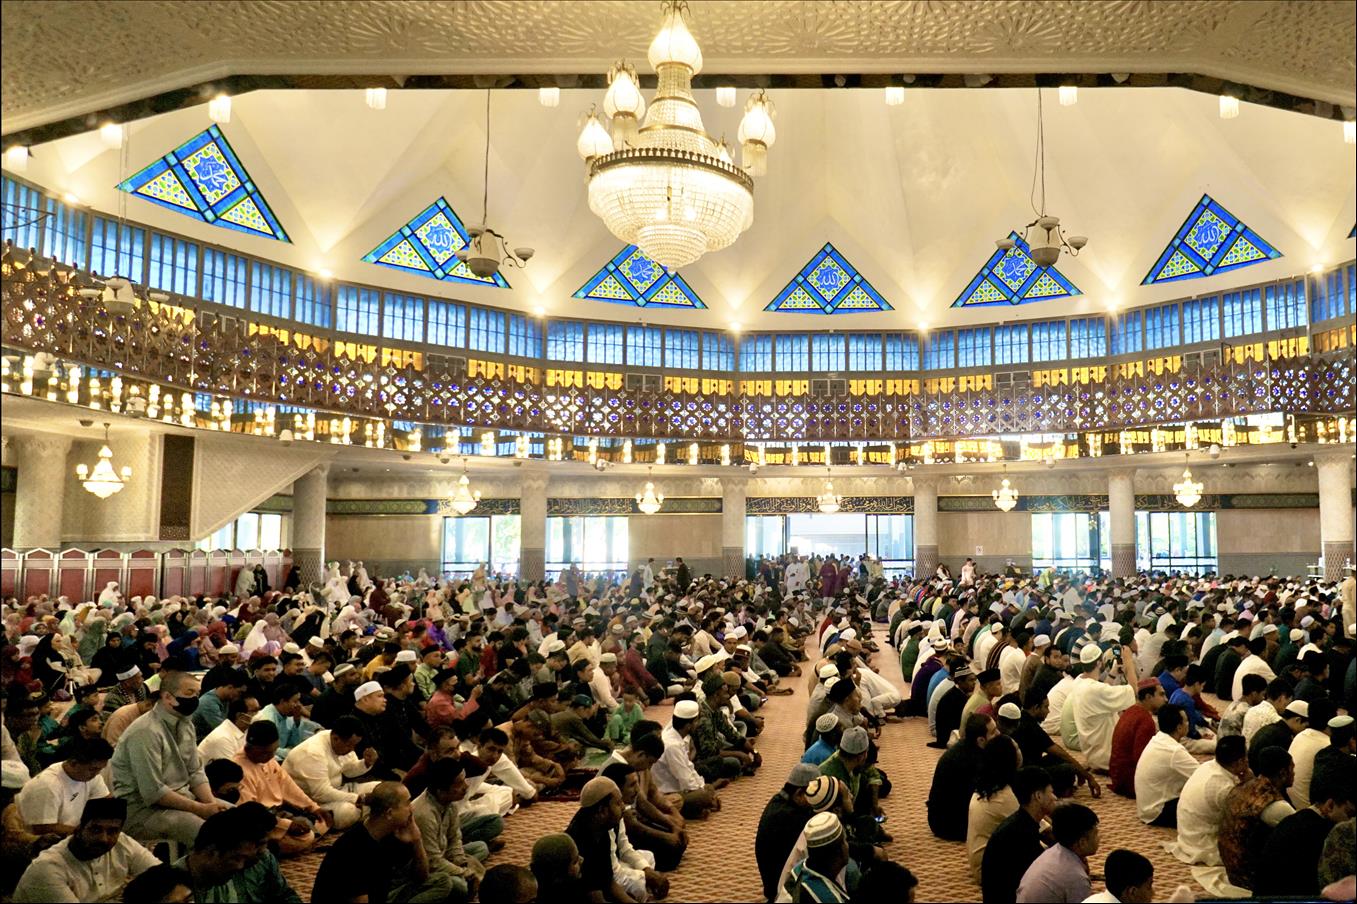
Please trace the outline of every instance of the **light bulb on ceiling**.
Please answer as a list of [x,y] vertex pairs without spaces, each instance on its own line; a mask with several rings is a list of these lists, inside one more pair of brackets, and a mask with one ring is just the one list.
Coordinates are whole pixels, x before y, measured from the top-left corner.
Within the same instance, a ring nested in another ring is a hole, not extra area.
[[120,124],[114,123],[106,123],[100,128],[99,133],[102,143],[108,148],[116,150],[121,148],[124,138],[124,129]]
[[717,104],[722,107],[731,108],[735,106],[737,98],[736,88],[733,86],[719,86],[715,90]]
[[1343,134],[1344,142],[1349,145],[1357,144],[1357,121],[1349,120],[1343,122]]
[[231,121],[232,101],[230,96],[223,93],[216,96],[208,103],[208,110],[209,118],[214,122],[221,124],[227,124]]
[[370,87],[365,90],[365,102],[368,108],[377,111],[385,110],[387,105],[387,89],[384,87]]
[[539,88],[538,97],[540,105],[547,108],[555,108],[559,106],[560,100],[560,88],[553,86],[544,86]]
[[1240,108],[1239,99],[1229,95],[1221,95],[1219,98],[1219,117],[1222,119],[1233,119],[1239,116]]
[[899,106],[903,104],[905,100],[905,90],[903,86],[886,86],[884,90],[884,95],[886,106]]
[[1060,85],[1058,91],[1058,97],[1060,105],[1065,106],[1072,106],[1076,104],[1078,99],[1078,87],[1073,85]]
[[16,173],[26,172],[29,158],[29,147],[21,145],[16,145],[7,149],[4,154],[4,163],[7,168]]

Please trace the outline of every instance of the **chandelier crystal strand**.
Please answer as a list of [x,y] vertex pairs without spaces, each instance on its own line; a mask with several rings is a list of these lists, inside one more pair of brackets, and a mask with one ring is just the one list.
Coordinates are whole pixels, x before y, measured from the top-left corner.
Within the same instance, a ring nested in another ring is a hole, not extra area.
[[467,515],[476,508],[481,497],[479,490],[473,492],[470,487],[469,477],[466,470],[466,463],[464,458],[464,468],[463,473],[459,478],[451,503],[453,510],[460,516]]
[[746,170],[733,165],[726,150],[706,132],[692,90],[692,79],[702,68],[702,53],[684,21],[685,2],[666,1],[663,27],[649,48],[648,58],[657,75],[657,92],[648,107],[641,96],[633,69],[622,61],[609,74],[610,86],[603,105],[612,119],[611,134],[594,115],[585,123],[576,147],[589,166],[589,207],[621,241],[637,245],[648,257],[672,271],[695,261],[705,253],[728,247],[753,223],[753,174],[759,171],[748,160],[766,158],[766,150],[773,140],[771,103],[759,92],[756,112],[746,112],[750,138],[746,141],[746,123],[741,123],[741,141],[746,144]]
[[85,490],[101,499],[106,499],[122,490],[132,475],[132,469],[126,465],[116,472],[112,464],[112,453],[108,438],[109,424],[104,423],[105,436],[104,442],[98,453],[98,459],[93,469],[82,463],[77,465],[76,474]]
[[826,514],[832,514],[838,512],[841,506],[841,497],[835,493],[832,481],[832,472],[828,469],[822,492],[817,497],[817,506],[819,511]]
[[639,510],[646,515],[654,515],[660,511],[665,497],[662,493],[656,492],[654,484],[650,478],[652,474],[648,468],[647,479],[641,492],[636,494],[636,503]]
[[1184,508],[1192,508],[1201,500],[1202,496],[1203,483],[1199,481],[1194,481],[1189,466],[1186,466],[1182,476],[1182,480],[1173,485],[1175,498]]

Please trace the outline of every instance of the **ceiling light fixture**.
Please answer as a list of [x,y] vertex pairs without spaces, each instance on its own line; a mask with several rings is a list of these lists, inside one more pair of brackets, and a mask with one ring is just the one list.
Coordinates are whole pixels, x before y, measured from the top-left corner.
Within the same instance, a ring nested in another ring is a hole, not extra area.
[[555,108],[559,106],[560,100],[560,88],[553,86],[544,86],[539,88],[538,97],[540,105],[547,108]]
[[1078,87],[1074,85],[1060,85],[1058,91],[1058,95],[1060,106],[1072,106],[1078,103]]
[[885,86],[884,93],[885,102],[887,106],[899,106],[903,104],[905,100],[905,90],[903,86],[892,86]]
[[7,168],[16,173],[26,172],[29,159],[29,147],[21,145],[16,145],[7,149],[4,154],[4,163]]
[[489,167],[491,132],[490,126],[491,100],[491,90],[486,90],[486,127],[482,221],[480,225],[468,227],[467,232],[471,242],[456,251],[457,258],[466,264],[474,275],[483,279],[491,277],[506,263],[523,269],[535,253],[532,247],[518,247],[510,251],[506,238],[488,226],[488,209]]
[[729,108],[734,107],[737,99],[737,94],[735,86],[719,86],[715,90],[717,104],[722,107]]
[[[1049,267],[1056,263],[1062,250],[1074,257],[1086,246],[1088,239],[1084,236],[1070,236],[1066,238],[1061,229],[1059,217],[1048,215],[1046,210],[1044,116],[1042,90],[1037,88],[1037,135],[1036,158],[1030,200],[1036,218],[1024,227],[1022,237],[1029,247],[1032,260],[1040,267]],[[997,248],[1006,251],[1013,249],[1017,243],[1012,238],[1004,238],[996,241]],[[1040,181],[1040,209],[1036,203],[1035,192]]]
[[992,496],[996,508],[1006,513],[1012,510],[1017,505],[1019,494],[1006,477],[1006,467],[999,489],[992,491]]
[[228,124],[231,120],[232,100],[229,95],[222,93],[213,98],[208,105],[209,118],[214,122],[221,124]]
[[123,126],[115,123],[106,123],[100,128],[99,132],[100,138],[103,144],[110,149],[117,149],[121,147],[124,136]]
[[664,495],[656,491],[653,481],[650,478],[652,469],[648,469],[647,478],[642,492],[636,494],[636,503],[639,510],[646,515],[654,515],[660,511],[664,501]]
[[1343,122],[1343,134],[1344,142],[1349,145],[1357,144],[1357,121],[1349,120]]
[[1240,108],[1239,99],[1229,95],[1221,95],[1219,98],[1219,117],[1222,119],[1233,119],[1239,116]]
[[1185,466],[1181,481],[1173,485],[1175,499],[1185,508],[1193,507],[1202,499],[1201,492],[1204,484],[1199,481],[1194,481],[1189,467]]
[[657,91],[647,108],[634,69],[623,60],[611,69],[603,111],[612,118],[610,135],[599,116],[591,111],[576,144],[588,168],[588,205],[618,239],[638,246],[649,258],[671,271],[698,260],[703,254],[730,246],[753,222],[753,177],[765,174],[767,150],[776,139],[773,106],[761,89],[749,98],[737,135],[743,147],[743,166],[736,166],[727,147],[707,134],[692,89],[692,78],[702,70],[702,52],[684,22],[688,4],[682,0],[664,0],[663,26],[648,50],[648,60],[657,73]]
[[460,516],[467,515],[476,508],[481,497],[480,491],[471,491],[469,477],[466,470],[466,462],[465,457],[463,463],[464,467],[463,474],[459,477],[454,495],[451,501],[451,508]]
[[386,109],[387,103],[387,89],[384,87],[370,87],[365,90],[365,102],[367,107],[375,111],[381,111]]
[[[104,423],[104,442],[98,453],[98,460],[92,469],[83,463],[77,464],[76,475],[85,490],[101,499],[106,499],[122,490],[132,475],[132,469],[126,465],[116,472],[112,464],[112,453],[109,443],[109,423]],[[81,425],[89,425],[88,420]]]
[[834,492],[831,469],[827,468],[827,474],[822,491],[817,497],[817,508],[821,513],[830,514],[838,512],[841,507],[841,497]]

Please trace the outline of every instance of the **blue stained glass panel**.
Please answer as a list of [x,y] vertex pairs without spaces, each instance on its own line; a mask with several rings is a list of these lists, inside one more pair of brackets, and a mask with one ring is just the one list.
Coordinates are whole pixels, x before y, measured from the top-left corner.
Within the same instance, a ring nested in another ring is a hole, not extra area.
[[463,223],[445,199],[441,196],[364,257],[363,261],[434,279],[507,289],[510,285],[498,271],[490,277],[477,277],[464,262],[456,259],[456,252],[470,243],[470,237]]
[[547,334],[547,358],[551,360],[574,362],[582,362],[584,357],[584,326],[582,322],[552,320],[548,323]]
[[1081,291],[1053,266],[1040,268],[1031,257],[1029,245],[1015,231],[1008,236],[1015,243],[1013,248],[996,250],[953,303],[951,307],[970,307],[1009,304],[1016,305],[1082,295]]
[[804,335],[776,335],[774,339],[775,361],[776,370],[780,372],[802,372],[809,369],[809,348],[808,337]]
[[379,330],[380,294],[377,290],[341,284],[337,297],[337,328],[342,331],[370,336],[377,335]]
[[841,253],[827,242],[807,263],[802,269],[763,310],[776,312],[828,314],[892,311],[892,307]]
[[117,185],[118,189],[201,221],[258,236],[288,242],[289,238],[219,127],[213,125]]
[[1184,339],[1186,344],[1193,344],[1218,341],[1220,337],[1220,311],[1218,298],[1214,296],[1189,300],[1182,302]]
[[657,327],[632,326],[627,328],[627,364],[648,367],[662,367],[662,352],[663,334],[661,329]]
[[[15,246],[22,249],[39,247],[42,230],[42,214],[43,198],[39,191],[15,180],[4,176],[2,188],[3,206],[0,210],[0,237],[13,241]],[[112,272],[97,271],[105,275],[112,275]]]
[[982,367],[991,365],[991,330],[987,327],[960,329],[957,336],[958,367]]
[[1013,324],[994,327],[995,363],[1001,365],[1023,364],[1029,362],[1028,329],[1027,324]]
[[882,360],[883,346],[882,335],[878,333],[856,333],[848,335],[848,369],[852,371],[876,372],[882,370]]
[[464,347],[466,343],[466,310],[465,306],[429,298],[427,315],[428,321],[428,332],[427,337],[430,344],[459,348]]
[[729,372],[735,370],[735,343],[729,336],[717,333],[703,333],[702,343],[703,347],[703,368],[710,371],[719,372]]
[[906,334],[895,333],[885,335],[885,370],[890,371],[918,371],[920,363],[920,344],[917,336]]
[[1147,350],[1166,348],[1180,344],[1179,308],[1177,303],[1171,303],[1144,310],[1146,345]]
[[705,305],[697,294],[678,273],[670,273],[648,257],[634,245],[627,245],[574,293],[574,298],[643,307],[664,307],[706,309]]
[[1208,195],[1204,194],[1142,281],[1142,285],[1205,277],[1280,257],[1281,253],[1250,228]]
[[619,324],[591,323],[588,328],[587,359],[589,363],[600,364],[623,364],[623,326]]
[[517,357],[540,358],[542,353],[542,335],[539,321],[520,315],[509,315],[509,354]]
[[1267,330],[1278,330],[1305,326],[1307,313],[1306,282],[1303,278],[1266,286],[1265,299]]
[[693,330],[667,329],[665,335],[665,366],[671,368],[689,369],[694,370],[700,369],[700,348],[699,333]]
[[505,313],[476,307],[471,307],[469,314],[469,350],[503,354],[505,347]]
[[739,371],[747,373],[755,373],[773,370],[773,346],[772,337],[768,335],[756,335],[746,337],[740,341],[739,360]]
[[950,331],[936,333],[928,336],[924,343],[923,364],[923,370],[942,370],[956,368],[956,359],[955,355],[956,341],[955,333]]
[[1107,321],[1101,317],[1076,318],[1070,321],[1070,358],[1074,359],[1104,357],[1107,353]]
[[1067,326],[1065,321],[1045,321],[1032,324],[1032,359],[1036,362],[1050,362],[1066,359]]

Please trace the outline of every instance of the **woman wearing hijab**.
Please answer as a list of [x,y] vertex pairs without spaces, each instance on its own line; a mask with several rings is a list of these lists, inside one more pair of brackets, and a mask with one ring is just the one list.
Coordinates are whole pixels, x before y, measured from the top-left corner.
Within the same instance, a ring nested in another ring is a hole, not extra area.
[[54,643],[60,634],[46,634],[41,637],[29,655],[34,679],[42,684],[44,692],[50,695],[56,691],[64,689],[67,679],[67,670],[63,657],[54,647]]
[[189,664],[189,671],[197,671],[200,667],[199,634],[194,630],[189,630],[169,643],[167,647],[167,656],[178,656],[186,659]]
[[82,661],[94,667],[96,658],[105,645],[107,634],[108,622],[103,616],[93,615],[86,619],[77,646],[77,651]]
[[101,592],[97,600],[99,608],[113,608],[117,606],[121,595],[116,582],[111,581],[106,583],[105,587]]
[[298,646],[305,647],[312,638],[320,636],[321,629],[324,618],[324,612],[318,608],[312,607],[304,616],[291,633],[291,638]]
[[257,594],[255,573],[248,566],[242,566],[238,573],[234,586],[234,595],[239,599],[244,600]]
[[107,635],[103,645],[90,660],[92,667],[101,670],[96,683],[99,688],[109,688],[117,683],[116,673],[122,669],[126,656],[123,646],[123,636],[116,632]]

